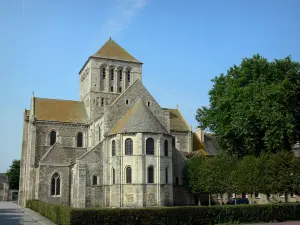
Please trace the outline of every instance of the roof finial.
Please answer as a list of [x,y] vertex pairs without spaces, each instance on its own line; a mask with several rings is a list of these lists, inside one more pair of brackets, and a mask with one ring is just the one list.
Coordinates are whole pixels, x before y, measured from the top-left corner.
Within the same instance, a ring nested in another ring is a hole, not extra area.
[[109,39],[111,39],[111,33],[109,36]]
[[32,93],[32,97],[34,97],[34,90]]
[[178,105],[177,103],[176,108],[179,109],[179,104]]

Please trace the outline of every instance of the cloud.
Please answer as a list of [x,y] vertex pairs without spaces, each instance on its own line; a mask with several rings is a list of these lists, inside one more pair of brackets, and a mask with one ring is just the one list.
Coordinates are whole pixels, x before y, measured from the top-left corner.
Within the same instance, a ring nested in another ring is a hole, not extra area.
[[114,15],[106,21],[104,23],[101,28],[101,33],[113,36],[115,36],[120,33],[124,30],[129,27],[132,21],[136,15],[138,11],[146,7],[148,3],[148,0],[118,0],[116,3],[117,7],[114,7],[114,8],[113,12],[110,12],[109,15]]

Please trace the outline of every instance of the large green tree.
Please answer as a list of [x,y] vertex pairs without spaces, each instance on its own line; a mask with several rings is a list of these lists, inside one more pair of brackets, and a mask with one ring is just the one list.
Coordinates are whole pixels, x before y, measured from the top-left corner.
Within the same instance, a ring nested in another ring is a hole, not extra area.
[[7,170],[6,174],[8,178],[11,190],[12,189],[19,189],[19,185],[20,169],[20,160],[13,160],[12,164],[8,170]]
[[222,74],[212,80],[214,84],[209,93],[210,101],[209,107],[198,108],[196,118],[202,128],[208,129],[217,135],[220,148],[238,156],[251,155],[258,155],[262,152],[266,151],[271,152],[276,152],[281,149],[290,150],[295,141],[300,139],[300,66],[299,62],[292,61],[290,57],[278,60],[269,61],[259,55],[255,55],[251,58],[247,58],[243,59],[240,65],[235,65],[227,70],[227,74]]

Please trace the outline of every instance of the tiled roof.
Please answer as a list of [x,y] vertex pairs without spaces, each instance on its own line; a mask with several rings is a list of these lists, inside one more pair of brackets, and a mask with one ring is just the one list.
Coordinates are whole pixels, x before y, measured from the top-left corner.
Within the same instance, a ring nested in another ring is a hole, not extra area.
[[83,103],[78,101],[64,100],[51,99],[41,98],[34,98],[35,110],[34,108],[35,117],[37,120],[48,121],[65,122],[76,123],[85,123],[86,121],[86,113],[85,108]]
[[104,58],[113,59],[124,61],[134,62],[141,63],[141,62],[136,59],[125,50],[123,48],[110,38],[93,56],[96,57]]
[[184,119],[182,115],[178,109],[174,109],[164,108],[164,110],[168,110],[170,113],[170,129],[171,133],[173,131],[183,132],[182,131],[186,132],[191,130],[190,126],[187,123]]
[[127,111],[125,115],[112,130],[109,134],[126,133],[140,133],[144,132],[159,133],[168,133],[158,120],[152,113],[149,108],[145,105],[141,98],[138,98],[133,106]]

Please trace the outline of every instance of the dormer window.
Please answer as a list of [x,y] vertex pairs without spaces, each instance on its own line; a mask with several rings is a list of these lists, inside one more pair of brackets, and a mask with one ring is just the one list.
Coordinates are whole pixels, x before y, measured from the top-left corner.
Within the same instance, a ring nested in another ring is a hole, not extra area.
[[102,78],[105,79],[106,77],[106,69],[104,67],[102,70]]

